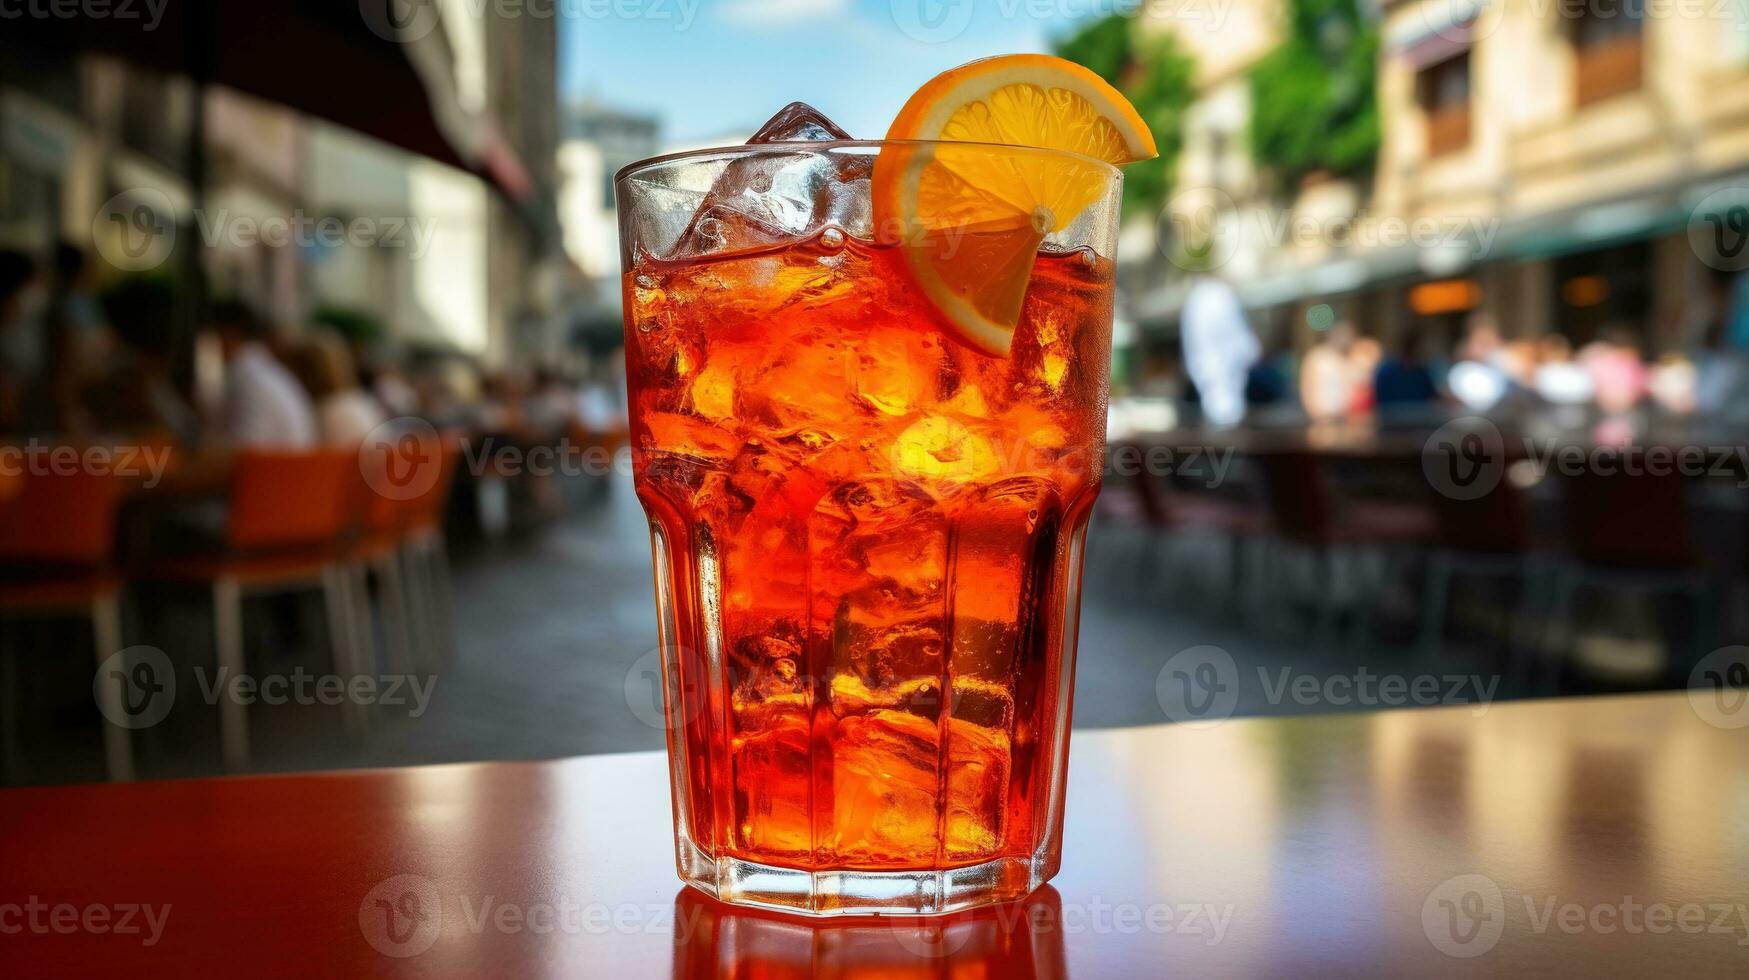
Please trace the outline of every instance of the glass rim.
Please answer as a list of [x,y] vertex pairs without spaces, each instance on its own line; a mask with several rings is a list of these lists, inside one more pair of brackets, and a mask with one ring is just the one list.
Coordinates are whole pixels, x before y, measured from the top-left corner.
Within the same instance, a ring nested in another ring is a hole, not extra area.
[[884,140],[809,140],[735,144],[727,146],[692,149],[657,155],[630,163],[615,172],[613,179],[615,186],[641,172],[692,161],[714,158],[734,158],[785,151],[792,153],[809,150],[854,149],[881,149],[888,146],[937,147],[984,150],[1022,156],[1044,156],[1070,159],[1102,169],[1110,177],[1122,178],[1120,168],[1108,162],[1075,151],[1022,145],[970,141]]

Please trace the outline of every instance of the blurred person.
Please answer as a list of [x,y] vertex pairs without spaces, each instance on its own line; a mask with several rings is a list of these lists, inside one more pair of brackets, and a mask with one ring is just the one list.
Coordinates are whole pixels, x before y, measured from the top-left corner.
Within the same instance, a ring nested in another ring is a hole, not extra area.
[[47,289],[40,279],[36,263],[25,253],[0,249],[0,431],[38,430],[42,421],[37,397],[43,389],[45,351],[43,341],[43,319],[48,303]]
[[1730,274],[1731,278],[1723,290],[1724,296],[1722,304],[1724,311],[1721,335],[1721,346],[1736,351],[1749,351],[1749,275],[1742,271]]
[[1529,339],[1519,339],[1505,343],[1496,356],[1495,361],[1514,388],[1528,390],[1534,386],[1534,380],[1539,361],[1539,353],[1537,345]]
[[1467,317],[1465,333],[1455,353],[1455,362],[1447,377],[1447,384],[1453,396],[1472,412],[1486,412],[1505,399],[1511,388],[1511,380],[1503,365],[1503,344],[1498,327],[1492,315],[1478,309]]
[[399,367],[391,363],[383,363],[379,361],[366,374],[365,386],[381,407],[391,416],[400,417],[416,415],[420,411],[419,392],[406,378]]
[[476,428],[477,423],[476,409],[481,397],[481,381],[477,369],[465,359],[452,357],[430,364],[415,377],[414,386],[419,395],[420,413],[438,427]]
[[1247,405],[1258,408],[1269,408],[1289,401],[1293,398],[1292,382],[1295,366],[1291,346],[1283,341],[1285,332],[1277,323],[1258,330],[1261,350],[1260,357],[1248,372],[1245,393]]
[[1464,335],[1460,341],[1456,356],[1458,361],[1470,361],[1498,366],[1504,345],[1498,324],[1492,314],[1480,309],[1471,312],[1466,319]]
[[1725,273],[1716,273],[1709,284],[1713,287],[1692,304],[1692,317],[1701,320],[1693,335],[1698,339],[1691,356],[1696,368],[1694,412],[1711,421],[1738,425],[1749,424],[1749,352],[1731,344],[1724,311],[1727,305],[1726,298],[1737,278]]
[[79,393],[82,386],[100,367],[107,352],[109,332],[102,309],[91,286],[89,264],[83,251],[71,243],[63,242],[56,247],[51,272],[48,307],[45,314],[45,341],[50,367],[49,381],[56,410],[63,429],[78,432],[90,427],[79,402]]
[[1550,334],[1538,339],[1536,354],[1537,364],[1532,380],[1532,388],[1545,402],[1560,406],[1575,406],[1589,404],[1594,396],[1594,388],[1590,374],[1574,360],[1571,343],[1561,334]]
[[577,391],[556,369],[542,367],[536,370],[533,390],[526,399],[525,424],[532,432],[548,434],[565,432],[577,419]]
[[1335,420],[1346,414],[1355,400],[1355,379],[1350,355],[1356,339],[1355,329],[1345,321],[1339,321],[1330,327],[1306,353],[1302,361],[1299,387],[1302,404],[1308,416],[1315,422]]
[[1695,364],[1680,353],[1671,353],[1663,356],[1648,370],[1647,389],[1655,404],[1667,412],[1677,415],[1688,415],[1695,411],[1698,375]]
[[162,279],[136,278],[121,283],[102,296],[103,311],[119,345],[109,382],[95,389],[102,398],[92,407],[96,426],[110,430],[167,433],[186,446],[198,443],[202,432],[199,413],[185,400],[172,380],[173,342],[177,299],[174,286]]
[[319,439],[325,445],[344,448],[357,447],[376,428],[387,420],[387,415],[375,398],[361,387],[351,348],[340,336],[324,329],[315,329],[294,347],[290,356],[292,370],[313,401]]
[[221,426],[227,441],[244,448],[292,450],[313,448],[318,442],[318,426],[312,400],[290,371],[271,352],[272,329],[251,309],[240,302],[225,302],[214,306],[209,321],[218,337],[225,368],[225,378]]
[[628,426],[624,397],[625,390],[623,350],[615,349],[601,362],[603,366],[592,372],[577,389],[576,417],[585,430],[596,435],[625,433]]
[[484,432],[516,435],[525,432],[527,384],[521,374],[510,370],[500,370],[485,375],[481,384],[479,401],[474,407],[477,427]]
[[1391,355],[1381,360],[1373,374],[1373,401],[1381,412],[1403,408],[1430,405],[1439,399],[1439,391],[1431,370],[1425,362],[1425,334],[1409,326],[1401,331]]
[[1245,386],[1249,371],[1260,355],[1260,347],[1246,320],[1237,295],[1231,286],[1217,277],[1205,275],[1198,278],[1187,295],[1181,318],[1181,329],[1185,366],[1197,390],[1205,420],[1212,426],[1222,428],[1238,425],[1245,415]]
[[1350,347],[1348,355],[1348,367],[1351,378],[1351,385],[1348,414],[1358,416],[1370,414],[1375,407],[1374,379],[1377,367],[1383,360],[1383,347],[1376,339],[1360,335]]
[[1591,377],[1597,405],[1607,416],[1627,413],[1638,405],[1646,393],[1649,374],[1640,352],[1627,329],[1612,325],[1600,332],[1599,338],[1581,350],[1577,359]]

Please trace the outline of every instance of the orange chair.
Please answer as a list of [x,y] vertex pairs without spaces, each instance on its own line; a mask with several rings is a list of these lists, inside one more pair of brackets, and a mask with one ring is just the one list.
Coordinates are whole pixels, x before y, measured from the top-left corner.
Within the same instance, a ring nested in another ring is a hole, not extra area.
[[364,533],[350,555],[352,565],[377,577],[383,612],[385,641],[390,669],[405,673],[417,666],[430,667],[433,662],[427,651],[442,650],[447,659],[451,635],[447,618],[450,606],[446,557],[444,553],[443,518],[460,455],[460,440],[432,433],[410,433],[408,449],[367,446],[361,449],[359,464],[365,498],[363,510]]
[[[100,664],[123,649],[121,635],[121,579],[112,566],[120,485],[112,474],[81,473],[57,474],[28,473],[14,481],[13,491],[0,505],[0,563],[13,571],[0,582],[0,615],[7,619],[88,616],[93,624],[96,662]],[[128,780],[133,776],[129,732],[109,719],[124,716],[122,689],[99,683],[105,717],[104,735],[107,770],[111,780]],[[0,660],[6,675],[0,681],[5,697],[5,761],[11,769],[16,712],[17,680],[13,653],[8,649]]]
[[[358,464],[363,504],[361,533],[352,550],[349,563],[365,575],[374,574],[378,584],[388,666],[392,671],[404,674],[412,672],[413,626],[406,572],[403,567],[402,549],[418,496],[407,497],[397,488],[408,479],[404,460],[389,459],[381,448],[368,445],[360,446]],[[429,458],[434,466],[439,456],[435,441],[420,440],[412,465]],[[410,485],[409,492],[418,490],[417,485]]]
[[[231,482],[225,553],[168,561],[146,568],[143,577],[210,584],[213,596],[218,666],[231,677],[245,674],[242,623],[242,597],[318,588],[324,593],[336,671],[349,682],[365,670],[370,611],[359,588],[357,570],[350,560],[363,506],[358,479],[358,453],[349,451],[320,450],[309,452],[246,451],[238,456]],[[248,764],[248,737],[244,704],[228,697],[221,699],[221,732],[226,765],[237,770]],[[363,726],[362,706],[347,704],[347,724],[356,731]]]
[[[406,501],[405,524],[400,550],[409,583],[410,619],[416,626],[420,650],[437,653],[436,664],[447,664],[453,656],[453,591],[450,579],[444,525],[448,502],[461,460],[461,440],[453,434],[440,435],[434,448],[439,466],[436,479],[425,492]],[[435,665],[428,659],[426,667]]]

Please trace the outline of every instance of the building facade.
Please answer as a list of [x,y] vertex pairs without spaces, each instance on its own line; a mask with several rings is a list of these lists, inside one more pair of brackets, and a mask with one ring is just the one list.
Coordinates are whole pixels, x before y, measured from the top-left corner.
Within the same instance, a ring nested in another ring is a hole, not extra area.
[[558,157],[560,205],[565,251],[579,275],[568,317],[575,332],[604,347],[618,335],[621,313],[618,221],[613,182],[618,169],[661,151],[659,121],[653,116],[620,110],[587,99],[567,109]]
[[1131,307],[1140,321],[1170,329],[1192,269],[1172,260],[1175,238],[1201,239],[1209,248],[1205,264],[1234,283],[1259,326],[1286,328],[1291,344],[1303,347],[1318,335],[1306,311],[1328,305],[1317,325],[1343,319],[1389,343],[1415,330],[1433,352],[1455,342],[1475,313],[1488,314],[1508,337],[1560,333],[1578,346],[1605,332],[1632,336],[1649,355],[1704,343],[1738,264],[1703,241],[1728,232],[1732,208],[1749,215],[1749,7],[1744,4],[1515,3],[1498,0],[1386,0],[1379,14],[1382,40],[1377,82],[1382,141],[1375,172],[1360,181],[1311,180],[1299,187],[1266,189],[1247,150],[1250,107],[1249,71],[1281,38],[1283,0],[1243,0],[1216,19],[1182,17],[1174,7],[1140,19],[1137,30],[1169,31],[1197,61],[1197,97],[1188,114],[1172,202],[1155,229],[1127,228],[1125,262],[1146,268],[1131,284]]
[[[1630,331],[1650,354],[1700,344],[1717,286],[1718,259],[1695,249],[1689,231],[1707,223],[1706,200],[1723,201],[1737,183],[1749,186],[1749,27],[1736,4],[1513,4],[1475,0],[1400,0],[1386,5],[1379,90],[1385,129],[1377,179],[1376,206],[1403,221],[1486,226],[1492,240],[1451,270],[1474,280],[1473,306],[1491,314],[1509,336],[1560,333],[1581,344],[1607,330]],[[1410,324],[1426,327],[1427,314],[1410,306]]]
[[[300,325],[327,307],[375,320],[393,342],[454,350],[492,364],[535,363],[551,356],[562,342],[557,284],[564,268],[556,215],[557,31],[554,18],[478,14],[464,4],[442,22],[444,68],[457,107],[434,95],[434,113],[477,123],[487,179],[218,85],[206,87],[198,115],[191,82],[99,54],[0,44],[0,245],[44,256],[60,241],[79,246],[97,258],[101,279],[140,274],[183,277],[195,252],[212,295],[245,299],[286,325]],[[135,197],[150,204],[164,247],[134,262],[125,246]],[[197,114],[204,126],[198,176],[192,151]]]

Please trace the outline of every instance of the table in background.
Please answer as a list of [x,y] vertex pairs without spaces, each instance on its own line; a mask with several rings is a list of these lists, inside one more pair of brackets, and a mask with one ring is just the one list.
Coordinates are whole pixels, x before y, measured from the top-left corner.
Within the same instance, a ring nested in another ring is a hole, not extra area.
[[[1075,733],[1063,874],[1026,905],[940,919],[809,922],[730,909],[680,890],[673,872],[666,765],[658,754],[309,775],[17,790],[0,793],[0,928],[20,922],[7,904],[169,907],[158,940],[82,929],[0,934],[0,972],[8,976],[75,975],[181,976],[214,970],[253,975],[361,975],[710,977],[734,963],[740,977],[1026,976],[1095,978],[1182,975],[1650,975],[1743,976],[1749,951],[1749,733],[1708,724],[1682,694],[1309,717]],[[1702,909],[1702,931],[1644,932],[1645,906]],[[1593,923],[1568,933],[1570,904]],[[1638,907],[1625,922],[1609,917],[1626,899]]]

